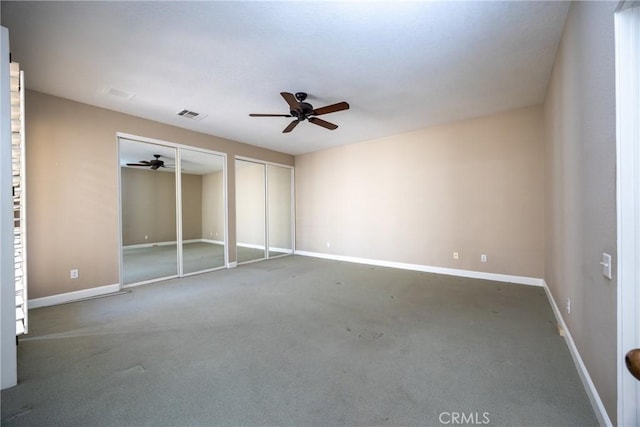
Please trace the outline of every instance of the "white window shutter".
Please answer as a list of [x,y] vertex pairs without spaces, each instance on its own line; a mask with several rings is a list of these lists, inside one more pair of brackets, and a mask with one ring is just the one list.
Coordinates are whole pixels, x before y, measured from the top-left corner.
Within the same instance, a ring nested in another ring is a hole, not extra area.
[[20,71],[18,63],[12,62],[10,66],[11,92],[11,119],[12,141],[13,206],[14,214],[14,249],[15,283],[16,325],[16,335],[26,334],[28,330],[26,247],[26,204],[25,181],[25,135],[24,112],[24,72]]

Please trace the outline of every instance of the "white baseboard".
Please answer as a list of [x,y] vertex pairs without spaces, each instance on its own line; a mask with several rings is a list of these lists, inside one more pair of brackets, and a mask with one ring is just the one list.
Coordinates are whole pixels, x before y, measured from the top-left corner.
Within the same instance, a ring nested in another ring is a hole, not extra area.
[[[262,245],[246,243],[237,243],[237,246],[242,247],[262,250],[264,251],[266,246]],[[286,249],[288,248],[269,247],[269,251],[271,251],[286,254],[293,254],[294,252],[292,248]]]
[[395,268],[447,275],[488,280],[511,283],[534,286],[544,286],[544,279],[522,276],[517,276],[483,272],[447,268],[405,263],[378,260],[363,258],[313,252],[296,250],[294,253],[298,255],[314,257],[349,262]]
[[293,249],[282,248],[274,247],[269,247],[269,252],[275,252],[285,254],[292,254],[294,253]]
[[207,243],[212,244],[224,245],[225,243],[224,241],[209,239],[198,239],[199,242]]
[[237,266],[237,262],[229,262],[228,264],[228,268],[236,268]]
[[570,332],[556,303],[545,281],[543,279],[543,286],[557,321],[564,333],[564,338],[584,387],[597,418],[601,426],[611,426],[613,425],[585,365],[581,357]]
[[133,249],[144,248],[148,248],[156,246],[166,246],[175,245],[178,243],[175,241],[167,241],[163,242],[156,242],[150,243],[138,244],[123,246],[123,249]]
[[192,243],[200,243],[204,242],[204,239],[198,238],[200,239],[191,239],[183,240],[183,243],[187,244]]
[[28,302],[29,309],[55,305],[76,301],[84,299],[108,294],[120,291],[120,287],[119,284],[113,284],[99,287],[86,289],[39,298],[31,299]]
[[[178,243],[175,241],[166,241],[164,242],[158,242],[150,243],[138,244],[123,246],[123,249],[128,249],[147,248],[155,246],[166,246],[175,245]],[[224,245],[224,241],[215,240],[207,239],[189,239],[187,240],[183,240],[183,243],[187,244],[192,243],[208,243],[215,244]]]
[[246,243],[237,243],[237,246],[242,247],[256,249],[265,250],[265,246],[263,245],[254,244]]

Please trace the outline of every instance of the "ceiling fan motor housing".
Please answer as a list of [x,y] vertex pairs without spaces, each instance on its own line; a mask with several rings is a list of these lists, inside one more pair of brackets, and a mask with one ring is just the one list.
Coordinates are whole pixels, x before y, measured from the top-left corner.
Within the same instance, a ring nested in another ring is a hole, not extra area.
[[311,114],[313,111],[313,106],[310,104],[306,102],[299,102],[300,108],[300,110],[290,110],[290,114],[294,117],[298,118],[299,120],[303,120],[307,118],[307,116]]

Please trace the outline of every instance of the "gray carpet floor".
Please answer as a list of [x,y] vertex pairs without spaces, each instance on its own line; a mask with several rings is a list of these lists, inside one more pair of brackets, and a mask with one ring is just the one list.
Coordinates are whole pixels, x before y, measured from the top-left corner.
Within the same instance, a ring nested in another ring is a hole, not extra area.
[[21,338],[18,350],[19,385],[2,392],[2,426],[281,426],[441,426],[451,412],[470,414],[492,426],[584,426],[598,425],[563,338],[558,335],[555,320],[542,288],[383,268],[296,256],[291,256],[139,287],[126,294],[31,310],[29,335]]
[[[159,246],[136,248],[123,248],[123,281],[125,285],[177,275],[177,245],[163,245]],[[183,245],[183,270],[185,274],[222,267],[225,265],[224,254],[224,245],[204,242],[191,242]],[[265,258],[264,250],[242,247],[237,247],[237,262],[241,263]],[[283,252],[269,251],[269,257],[283,256]]]

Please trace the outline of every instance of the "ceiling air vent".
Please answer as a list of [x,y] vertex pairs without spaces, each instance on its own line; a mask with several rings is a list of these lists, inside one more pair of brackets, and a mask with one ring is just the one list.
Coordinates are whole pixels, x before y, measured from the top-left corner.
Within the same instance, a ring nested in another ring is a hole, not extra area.
[[200,120],[207,116],[190,110],[185,109],[178,112],[177,115],[186,118],[194,120]]
[[135,96],[135,94],[133,93],[122,90],[112,87],[108,87],[104,89],[105,93],[111,96],[125,99],[130,100],[132,100]]

